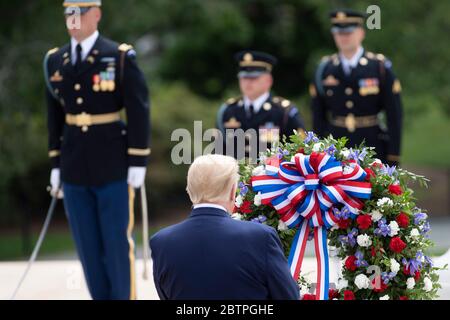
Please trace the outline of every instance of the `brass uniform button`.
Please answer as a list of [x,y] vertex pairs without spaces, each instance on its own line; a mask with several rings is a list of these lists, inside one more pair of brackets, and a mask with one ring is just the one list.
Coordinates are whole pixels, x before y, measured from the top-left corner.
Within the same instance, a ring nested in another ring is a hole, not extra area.
[[352,88],[348,87],[345,89],[345,90],[346,95],[351,95],[353,92]]
[[83,126],[82,128],[82,132],[87,132],[88,130],[88,126]]
[[83,100],[84,102],[83,98],[79,97],[78,99],[77,97],[76,103],[79,105],[83,104]]
[[347,101],[346,103],[346,107],[350,109],[353,108],[354,104],[352,101]]
[[333,92],[330,88],[329,91],[328,89],[326,93],[327,95],[328,96],[332,96],[333,94]]
[[74,85],[74,89],[77,91],[80,91],[81,87],[81,85],[77,83],[77,84]]

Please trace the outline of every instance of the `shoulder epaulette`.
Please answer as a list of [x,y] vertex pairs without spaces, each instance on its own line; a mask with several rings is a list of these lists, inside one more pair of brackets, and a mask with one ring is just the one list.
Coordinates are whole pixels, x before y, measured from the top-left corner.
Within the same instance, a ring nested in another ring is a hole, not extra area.
[[118,49],[121,51],[125,52],[130,50],[133,49],[133,46],[125,43],[123,43],[119,45]]
[[231,105],[236,103],[237,102],[242,98],[240,97],[231,97],[233,98],[229,98],[226,102],[227,105]]
[[57,52],[59,49],[60,48],[56,47],[52,49],[50,49],[47,53],[48,57],[49,56]]

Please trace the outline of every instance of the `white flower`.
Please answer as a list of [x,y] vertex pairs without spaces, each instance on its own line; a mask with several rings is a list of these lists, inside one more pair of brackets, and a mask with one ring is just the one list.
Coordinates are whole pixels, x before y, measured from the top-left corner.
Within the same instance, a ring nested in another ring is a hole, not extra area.
[[392,221],[389,223],[390,231],[389,236],[393,237],[394,236],[398,234],[399,230],[399,226],[397,222],[396,221]]
[[260,206],[261,204],[261,192],[257,192],[259,193],[255,195],[254,200],[254,205],[256,206]]
[[413,289],[415,285],[415,279],[413,277],[409,277],[406,282],[407,286],[407,289]]
[[261,165],[257,167],[252,170],[252,176],[257,176],[266,174],[265,173],[265,167]]
[[238,213],[235,213],[231,215],[232,218],[236,220],[242,220],[243,218],[243,216],[242,215]]
[[278,231],[284,231],[288,229],[287,225],[280,219],[278,225]]
[[362,274],[360,274],[355,278],[354,282],[356,286],[360,289],[366,289],[368,288],[370,284],[370,280],[369,279],[366,275]]
[[375,210],[370,213],[372,221],[377,222],[384,216],[379,212],[381,211]]
[[420,235],[420,233],[418,229],[416,228],[415,228],[411,230],[410,235],[410,236],[416,238],[414,237],[419,237]]
[[350,152],[349,150],[345,148],[346,149],[342,149],[341,151],[341,155],[346,159],[349,157],[350,153]]
[[380,296],[379,300],[389,300],[389,298],[390,300],[389,295],[385,295],[381,297]]
[[366,234],[362,234],[357,237],[357,242],[359,246],[364,247],[368,247],[372,244],[372,240],[369,238],[371,237]]
[[377,201],[377,206],[380,207],[380,211],[383,212],[384,212],[384,206],[391,207],[394,205],[393,201],[389,198],[387,197],[383,197]]
[[309,288],[307,286],[303,285],[301,285],[300,291],[300,295],[303,296],[305,294],[309,293]]
[[390,261],[390,268],[391,272],[396,273],[400,270],[400,264],[393,258],[391,258]]
[[323,143],[319,142],[317,143],[315,143],[312,149],[312,151],[317,152],[319,152],[322,148],[324,145]]
[[431,291],[433,287],[433,284],[430,278],[429,277],[425,277],[424,280],[424,290],[427,292]]
[[238,208],[242,205],[243,201],[243,199],[241,195],[239,195],[236,197],[235,204],[237,208],[238,206]]
[[338,281],[336,286],[338,290],[340,290],[344,289],[348,287],[348,281],[344,279],[340,278]]

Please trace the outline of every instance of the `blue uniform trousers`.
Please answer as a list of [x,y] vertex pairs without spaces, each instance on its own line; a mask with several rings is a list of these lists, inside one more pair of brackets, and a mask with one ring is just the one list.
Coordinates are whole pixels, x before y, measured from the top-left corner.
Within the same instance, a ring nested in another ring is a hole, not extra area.
[[133,210],[134,190],[128,187],[127,182],[123,180],[96,187],[81,186],[63,183],[64,203],[70,226],[76,245],[78,254],[82,264],[87,284],[91,295],[94,300],[127,299],[135,299],[134,242],[132,236],[132,232],[134,221]]

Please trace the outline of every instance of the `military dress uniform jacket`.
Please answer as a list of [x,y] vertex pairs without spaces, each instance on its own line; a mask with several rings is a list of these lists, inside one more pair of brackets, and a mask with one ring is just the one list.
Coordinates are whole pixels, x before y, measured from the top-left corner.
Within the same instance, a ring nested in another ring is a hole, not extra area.
[[[390,163],[399,162],[402,122],[402,107],[400,95],[401,87],[392,70],[391,62],[382,55],[365,51],[359,61],[358,65],[351,71],[350,76],[344,73],[340,60],[337,54],[323,58],[316,73],[314,83],[309,87],[312,98],[313,128],[316,134],[323,137],[331,134],[335,137],[341,137],[345,136],[349,138],[349,146],[353,147],[365,141],[365,145],[369,147],[375,147],[379,158]],[[380,120],[379,113],[384,111],[386,117],[384,128]]]
[[[71,61],[71,45],[68,44],[60,49],[53,49],[47,53],[44,63],[47,87],[49,144],[49,154],[53,168],[61,167],[61,178],[63,182],[87,186],[96,186],[119,180],[126,179],[128,166],[146,166],[150,152],[149,94],[144,76],[138,67],[135,58],[135,52],[131,46],[124,44],[120,45],[100,35],[78,71]],[[125,108],[127,124],[121,120],[120,111]]]
[[[221,131],[224,144],[223,154],[226,154],[226,144],[234,140],[226,139],[226,131],[230,130],[242,129],[244,132],[250,129],[256,130],[257,136],[257,145],[259,146],[261,141],[267,142],[269,148],[274,143],[281,140],[284,134],[287,138],[294,134],[293,130],[297,130],[299,134],[304,135],[304,123],[297,107],[288,100],[283,98],[270,95],[266,102],[262,106],[259,111],[250,118],[247,116],[243,98],[230,98],[219,110],[217,118],[217,128]],[[245,141],[245,155],[248,156],[251,152],[251,145],[250,140],[248,137]],[[258,154],[266,150],[257,150]],[[234,155],[236,158],[236,150]],[[236,145],[236,138],[234,142]]]

